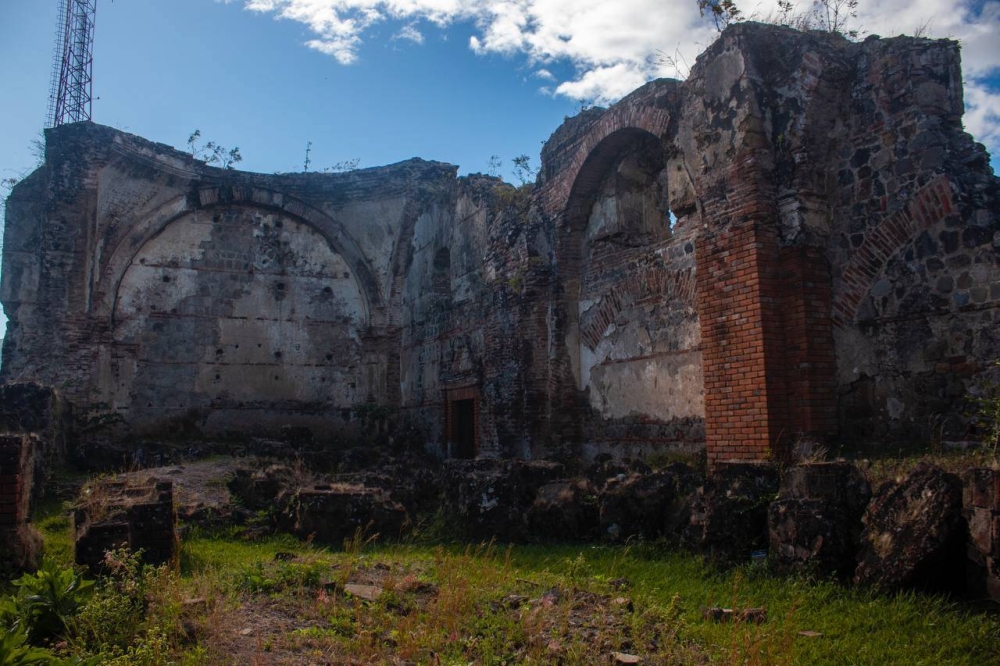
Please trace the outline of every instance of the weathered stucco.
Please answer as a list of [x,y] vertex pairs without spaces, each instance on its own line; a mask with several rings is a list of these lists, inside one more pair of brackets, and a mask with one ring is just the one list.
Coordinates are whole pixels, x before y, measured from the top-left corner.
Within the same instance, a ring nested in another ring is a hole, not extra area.
[[901,37],[852,43],[837,36],[748,23],[732,27],[699,58],[686,82],[655,80],[610,108],[587,110],[558,128],[543,148],[540,174],[533,188],[516,188],[480,175],[458,178],[453,166],[416,160],[343,174],[262,175],[214,169],[170,148],[87,122],[48,130],[46,164],[16,187],[9,199],[0,300],[10,321],[0,374],[5,382],[32,381],[58,388],[85,416],[119,423],[119,432],[273,430],[288,424],[309,425],[318,437],[335,438],[365,403],[387,407],[427,446],[444,454],[530,457],[709,448],[709,459],[761,457],[802,437],[880,440],[969,434],[963,401],[985,380],[1000,351],[1000,190],[983,147],[962,131],[961,73],[956,42]]

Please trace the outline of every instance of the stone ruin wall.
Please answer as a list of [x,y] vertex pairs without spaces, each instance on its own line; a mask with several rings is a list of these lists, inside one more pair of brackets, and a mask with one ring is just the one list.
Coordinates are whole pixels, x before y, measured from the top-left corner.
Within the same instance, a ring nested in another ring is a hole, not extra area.
[[263,430],[287,424],[309,425],[321,438],[349,427],[359,404],[374,401],[417,425],[428,447],[453,456],[471,427],[475,455],[515,457],[570,456],[708,448],[710,460],[763,457],[803,436],[871,441],[966,437],[963,403],[1000,355],[1000,186],[982,146],[961,130],[962,85],[956,42],[899,37],[851,43],[838,37],[747,23],[732,27],[699,58],[686,82],[655,80],[607,110],[591,109],[565,122],[544,145],[539,179],[530,194],[483,176],[456,177],[456,167],[417,160],[344,174],[260,175],[208,168],[181,152],[93,124],[70,125],[48,131],[46,164],[16,187],[9,200],[0,299],[10,320],[1,371],[4,382],[32,381],[57,388],[83,415],[121,421],[125,432]]

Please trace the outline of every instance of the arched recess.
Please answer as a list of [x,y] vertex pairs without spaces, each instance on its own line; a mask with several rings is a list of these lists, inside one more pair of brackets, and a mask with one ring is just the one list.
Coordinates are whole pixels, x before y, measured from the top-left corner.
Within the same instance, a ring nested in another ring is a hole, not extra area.
[[199,189],[196,195],[178,196],[135,222],[117,244],[102,269],[92,292],[91,314],[96,320],[108,322],[112,327],[117,295],[121,281],[140,249],[173,222],[198,210],[209,210],[219,207],[243,207],[281,213],[296,221],[316,229],[331,249],[345,259],[364,296],[367,321],[371,321],[372,314],[382,303],[374,271],[358,244],[338,221],[319,210],[283,193],[262,188],[235,186],[212,186]]
[[702,381],[697,314],[694,303],[694,246],[689,232],[675,238],[670,209],[670,173],[667,154],[660,136],[636,127],[625,127],[606,135],[592,150],[576,172],[558,232],[557,257],[563,291],[564,341],[573,385],[587,394],[591,407],[604,419],[638,418],[664,423],[682,419],[700,419],[703,413]]
[[317,227],[277,207],[221,204],[189,211],[167,223],[136,250],[116,286],[111,317],[110,382],[104,400],[126,414],[135,427],[155,427],[196,411],[212,421],[207,429],[234,429],[281,423],[291,413],[321,414],[335,408],[346,409],[384,391],[385,377],[373,376],[365,357],[365,342],[370,316],[367,294],[346,257],[336,251]]
[[545,185],[545,193],[539,198],[545,212],[554,218],[565,212],[580,175],[597,147],[613,136],[623,132],[627,133],[644,132],[654,137],[663,137],[667,134],[671,117],[667,110],[651,106],[644,106],[629,104],[623,101],[606,112],[589,128],[576,147],[566,168],[560,168]]
[[[660,140],[649,132],[635,128],[620,129],[608,136],[592,150],[578,171],[568,198],[559,237],[558,256],[561,276],[565,279],[578,279],[586,259],[585,252],[601,245],[604,252],[615,252],[615,246],[632,247],[658,241],[670,235],[669,208],[667,204],[666,157]],[[615,205],[625,198],[624,205]]]

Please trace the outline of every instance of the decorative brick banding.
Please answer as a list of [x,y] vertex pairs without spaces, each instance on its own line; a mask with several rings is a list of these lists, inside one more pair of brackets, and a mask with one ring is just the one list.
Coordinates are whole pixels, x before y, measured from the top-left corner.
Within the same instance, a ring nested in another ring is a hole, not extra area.
[[[862,243],[850,257],[840,276],[840,284],[833,299],[833,323],[838,326],[854,321],[858,308],[889,261],[897,252],[920,233],[953,214],[956,209],[948,176],[940,175],[921,187],[900,210],[891,215],[876,227],[866,232]],[[886,197],[882,196],[881,203],[884,210],[886,204]]]
[[601,300],[597,311],[581,330],[581,338],[591,349],[596,348],[604,334],[621,312],[635,304],[652,299],[663,302],[678,300],[693,306],[695,301],[696,282],[693,269],[685,269],[671,273],[661,266],[648,266],[642,271],[631,276],[611,289]]

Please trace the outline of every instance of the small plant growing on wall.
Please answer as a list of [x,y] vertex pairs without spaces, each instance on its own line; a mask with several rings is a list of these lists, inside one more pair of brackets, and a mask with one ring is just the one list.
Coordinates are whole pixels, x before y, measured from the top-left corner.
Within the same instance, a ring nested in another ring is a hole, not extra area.
[[336,163],[323,169],[324,173],[340,173],[352,171],[358,168],[361,162],[361,158],[351,158],[336,162]]
[[492,177],[498,177],[501,168],[503,163],[498,155],[491,155],[487,162],[487,174]]
[[189,137],[187,142],[188,150],[192,156],[210,165],[214,165],[227,170],[233,169],[235,164],[241,162],[243,158],[238,147],[228,149],[217,143],[210,141],[203,145],[198,144],[202,134],[197,128]]
[[534,182],[537,177],[539,169],[531,165],[531,160],[529,156],[524,154],[512,158],[513,168],[513,172],[520,182],[521,186]]

